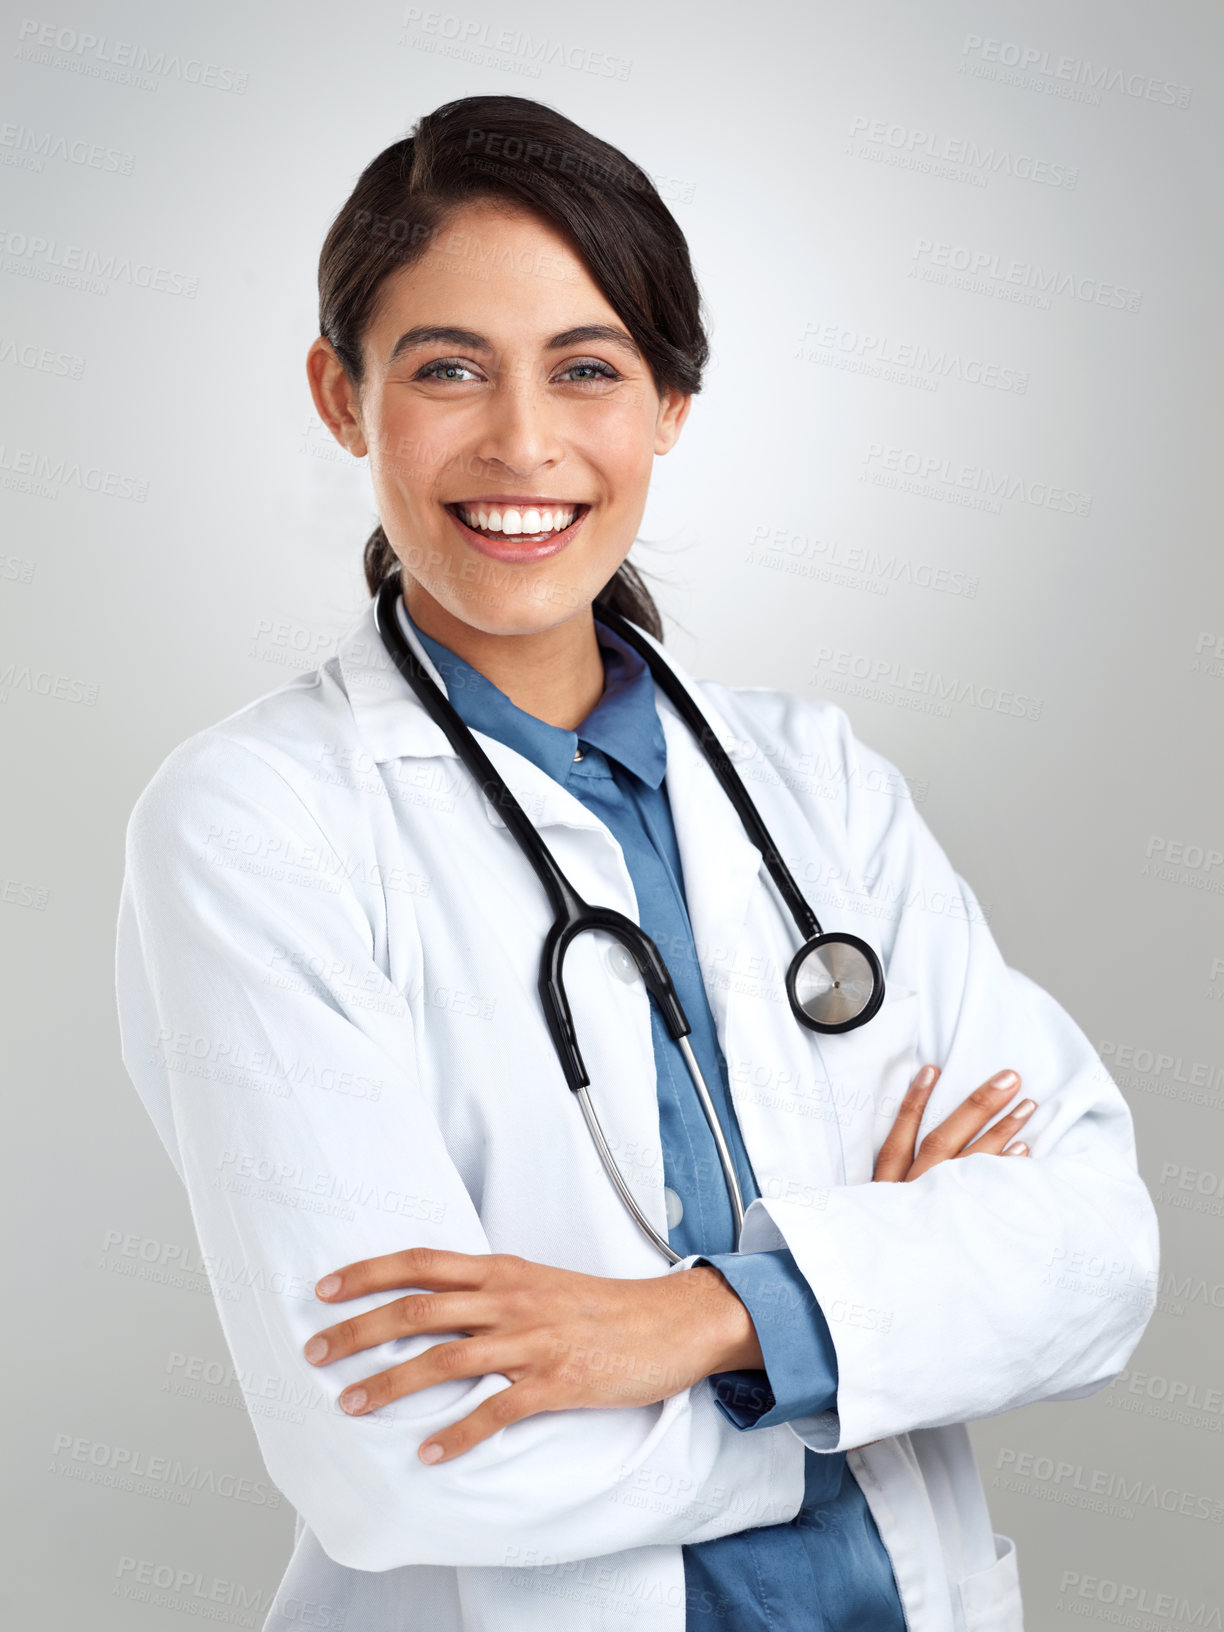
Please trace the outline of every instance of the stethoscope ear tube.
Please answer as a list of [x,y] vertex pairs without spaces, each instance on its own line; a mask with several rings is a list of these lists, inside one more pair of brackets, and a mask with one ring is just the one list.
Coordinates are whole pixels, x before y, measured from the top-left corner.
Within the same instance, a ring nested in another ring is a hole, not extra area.
[[550,926],[545,940],[538,979],[538,988],[547,1025],[564,1074],[571,1092],[585,1090],[590,1081],[577,1041],[573,1018],[564,987],[562,965],[565,952],[569,942],[578,931],[569,919],[555,922]]
[[587,905],[570,886],[564,915],[557,918],[546,933],[541,959],[538,986],[549,1030],[571,1090],[575,1092],[591,1083],[577,1043],[573,1018],[564,987],[563,961],[573,939],[587,930],[600,929],[616,938],[632,957],[672,1036],[678,1042],[692,1030],[663,958],[652,938],[628,917],[612,908]]
[[768,830],[744,784],[719,739],[678,677],[631,623],[621,615],[601,608],[597,616],[639,652],[655,679],[698,742],[707,761],[737,813],[752,842],[757,846],[805,941],[822,933],[821,927],[772,840]]
[[374,601],[375,624],[388,654],[432,719],[445,734],[461,761],[466,765],[487,801],[497,810],[545,889],[557,920],[569,920],[583,904],[539,836],[532,823],[441,688],[437,686],[404,637],[395,609],[402,592],[401,576],[398,571],[382,583]]
[[700,744],[708,762],[761,855],[804,941],[788,968],[786,990],[795,1017],[808,1029],[823,1033],[841,1033],[869,1022],[882,1004],[886,990],[882,966],[876,952],[860,937],[844,932],[825,933],[777,849],[768,830],[734,765],[686,688],[662,658],[629,621],[616,612],[601,608],[597,615],[640,654],[658,684]]

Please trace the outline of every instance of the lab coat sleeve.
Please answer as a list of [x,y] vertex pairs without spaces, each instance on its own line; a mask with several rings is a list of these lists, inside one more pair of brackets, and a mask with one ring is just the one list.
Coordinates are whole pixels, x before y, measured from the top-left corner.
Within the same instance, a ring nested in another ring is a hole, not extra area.
[[462,1456],[431,1468],[417,1458],[420,1443],[510,1384],[500,1373],[435,1385],[363,1417],[350,1418],[335,1404],[341,1390],[458,1333],[400,1338],[318,1368],[301,1351],[315,1331],[404,1295],[388,1292],[327,1306],[313,1295],[317,1278],[356,1260],[423,1245],[481,1255],[491,1249],[421,1085],[411,1010],[375,959],[375,929],[349,881],[355,858],[338,854],[290,782],[261,753],[213,728],[176,749],[141,796],[130,820],[116,955],[123,1060],[184,1182],[222,1325],[243,1387],[284,1406],[251,1414],[267,1470],[336,1563],[374,1572],[412,1564],[500,1566],[541,1558],[567,1562],[650,1544],[685,1544],[792,1518],[802,1496],[802,1457],[789,1434],[738,1434],[703,1385],[649,1407],[540,1413],[508,1426]]
[[[843,790],[845,885],[880,910],[871,916],[890,986],[917,993],[916,1063],[935,1062],[943,1072],[921,1122],[919,1140],[994,1072],[1012,1066],[1023,1080],[1008,1106],[1030,1096],[1038,1102],[1023,1133],[1032,1155],[1020,1158],[981,1154],[941,1162],[915,1181],[833,1185],[816,1206],[789,1199],[754,1201],[747,1218],[742,1251],[787,1244],[831,1325],[838,1363],[837,1411],[790,1424],[814,1450],[844,1450],[900,1433],[985,1417],[1039,1401],[1078,1397],[1104,1386],[1124,1368],[1155,1306],[1159,1254],[1156,1212],[1138,1170],[1130,1109],[1085,1034],[1051,995],[1004,961],[971,888],[955,871],[913,802],[895,765],[856,740],[842,708],[779,694],[755,693],[758,705],[782,711],[771,725]],[[831,821],[828,783],[798,777],[791,787],[818,832]],[[852,1072],[856,1031],[832,1041]],[[1060,929],[1082,937],[1089,954],[1097,931],[1091,923]],[[872,1133],[876,1152],[897,1108]]]

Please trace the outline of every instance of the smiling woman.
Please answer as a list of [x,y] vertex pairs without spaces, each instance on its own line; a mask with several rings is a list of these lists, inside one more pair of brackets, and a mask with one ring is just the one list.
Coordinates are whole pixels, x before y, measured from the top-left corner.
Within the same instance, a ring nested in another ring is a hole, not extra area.
[[[1082,1032],[1050,996],[1003,962],[975,899],[917,813],[899,771],[857,740],[842,709],[774,690],[701,681],[664,659],[662,619],[630,561],[656,459],[676,446],[709,350],[685,239],[642,170],[558,112],[518,97],[473,97],[441,107],[369,165],[329,231],[319,264],[320,326],[306,366],[319,416],[350,455],[368,458],[380,522],[364,549],[370,605],[328,662],[179,745],[150,781],[131,818],[119,929],[118,988],[124,1059],[189,1193],[206,1260],[233,1278],[216,1300],[238,1377],[263,1379],[302,1409],[252,1416],[269,1472],[299,1513],[293,1557],[266,1625],[386,1632],[699,1632],[714,1625],[796,1632],[1020,1632],[1016,1550],[992,1527],[965,1422],[1021,1405],[1091,1393],[1122,1370],[1151,1312],[1158,1242],[1125,1102]],[[887,975],[864,993],[842,961],[795,1007],[793,925],[817,924],[783,856],[841,933],[821,937]],[[604,922],[564,951],[574,1008],[549,1006],[549,907],[578,902]],[[1111,1263],[1110,1297],[1078,1264]]]
[[[369,430],[384,409],[397,423],[391,445],[376,439],[370,458],[377,485],[386,455],[399,446],[412,486],[425,501],[428,468],[460,490],[433,504],[502,496],[480,486],[469,492],[449,459],[456,451],[432,440],[447,425],[462,439],[491,411],[472,400],[492,395],[510,436],[524,432],[512,410],[546,389],[569,432],[583,427],[588,452],[610,435],[604,459],[567,478],[618,484],[601,497],[603,553],[615,536],[632,541],[645,501],[650,459],[630,431],[652,420],[656,452],[666,452],[675,440],[709,353],[685,237],[644,172],[613,147],[542,104],[511,97],[473,98],[443,106],[369,164],[327,235],[319,266],[320,337],[351,388],[371,391]],[[659,637],[662,623],[634,568],[621,561],[588,598],[625,614]],[[398,548],[412,547],[383,506],[384,487],[376,485],[381,520],[366,546],[366,572],[371,591],[397,566]],[[387,402],[390,386],[428,381],[457,396],[453,412]],[[409,268],[419,320],[401,328],[394,320]],[[316,399],[337,381],[315,351],[309,364]],[[592,505],[591,493],[548,493],[538,497]],[[431,440],[398,442],[399,434],[418,435],[425,419]],[[488,314],[489,324],[462,322],[462,312]],[[636,455],[637,469],[627,468],[616,453]],[[513,505],[521,493],[516,485],[504,497]]]
[[[381,522],[365,549],[370,589],[404,565],[407,608],[417,627],[475,666],[525,710],[556,725],[576,725],[600,697],[605,680],[589,609],[617,609],[660,635],[662,623],[625,557],[642,520],[654,457],[672,447],[687,414],[704,349],[691,295],[692,356],[656,384],[646,357],[665,348],[643,312],[630,308],[628,327],[554,216],[560,215],[552,189],[531,190],[528,168],[509,194],[473,197],[462,159],[471,114],[458,127],[443,109],[411,162],[431,183],[423,197],[399,179],[404,156],[391,148],[369,168],[327,239],[320,270],[322,334],[307,357],[311,387],[322,419],[352,455],[368,458]],[[414,251],[395,248],[376,290],[355,253],[372,219],[390,181]],[[682,240],[673,231],[671,253],[677,274],[689,274]]]

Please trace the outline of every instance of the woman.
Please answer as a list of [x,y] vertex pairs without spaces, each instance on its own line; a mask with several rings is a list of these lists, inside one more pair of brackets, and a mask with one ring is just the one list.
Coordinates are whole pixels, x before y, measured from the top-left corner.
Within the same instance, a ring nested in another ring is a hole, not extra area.
[[[441,107],[369,165],[330,230],[320,261],[320,331],[307,366],[318,413],[348,453],[369,459],[381,523],[366,546],[366,578],[400,628],[384,642],[371,607],[329,662],[180,745],[141,796],[130,825],[117,972],[126,1063],[189,1192],[224,1328],[271,1475],[299,1512],[295,1552],[267,1625],[361,1628],[786,1628],[971,1632],[1022,1625],[1014,1547],[992,1529],[964,1423],[1026,1403],[1091,1393],[1124,1367],[1151,1312],[1158,1241],[1125,1103],[1081,1031],[1049,996],[1003,963],[974,900],[920,819],[895,768],[855,740],[840,708],[767,689],[699,682],[670,664],[727,752],[820,919],[877,949],[887,978],[883,1006],[856,1030],[822,1034],[795,1023],[782,984],[797,943],[755,847],[676,707],[653,682],[642,651],[662,653],[660,617],[627,557],[643,512],[652,465],[679,437],[708,351],[684,238],[644,174],[615,150],[540,103],[476,96]],[[581,896],[641,923],[669,965],[748,1210],[739,1242],[715,1142],[674,1038],[617,940],[597,932],[573,942],[565,967],[575,1021],[609,1151],[669,1257],[640,1228],[610,1181],[560,1069],[536,984],[551,906],[509,829],[392,657],[397,639],[442,689]]]

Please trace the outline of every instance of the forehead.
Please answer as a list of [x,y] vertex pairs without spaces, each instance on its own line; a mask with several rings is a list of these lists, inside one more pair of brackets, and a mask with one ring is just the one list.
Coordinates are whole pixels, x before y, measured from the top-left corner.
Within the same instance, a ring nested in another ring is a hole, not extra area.
[[420,259],[385,278],[371,327],[384,330],[398,324],[427,322],[476,329],[492,338],[512,328],[516,339],[544,341],[547,336],[581,322],[617,321],[616,315],[566,235],[529,211],[479,201],[453,210],[436,229]]

